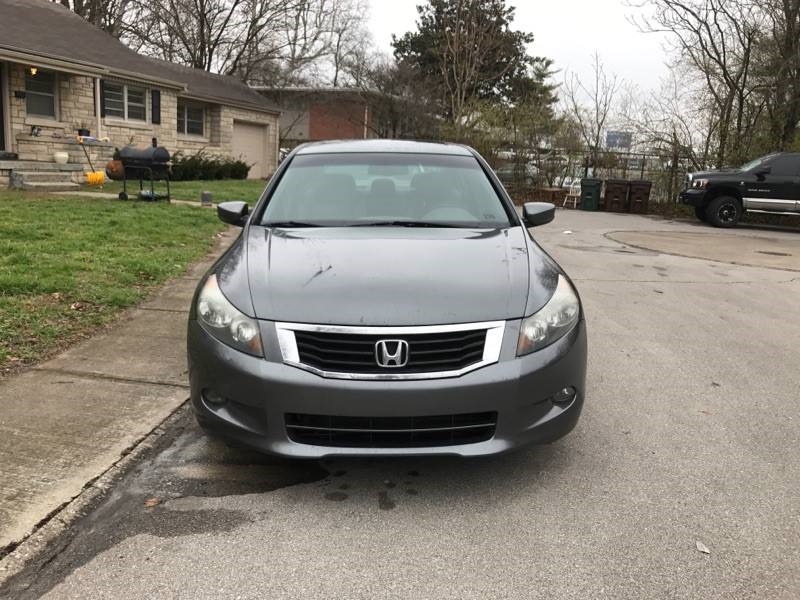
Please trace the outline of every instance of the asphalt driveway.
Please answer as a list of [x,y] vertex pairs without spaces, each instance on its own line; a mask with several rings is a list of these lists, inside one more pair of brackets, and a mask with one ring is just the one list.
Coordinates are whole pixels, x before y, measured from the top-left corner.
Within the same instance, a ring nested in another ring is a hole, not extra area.
[[[186,417],[162,439],[162,448],[128,475],[104,504],[82,522],[52,560],[29,570],[0,593],[13,598],[387,598],[800,598],[800,345],[800,234],[756,229],[726,231],[635,216],[560,211],[554,223],[536,231],[536,236],[573,276],[585,303],[590,335],[589,391],[584,415],[575,432],[557,444],[486,459],[353,459],[293,464],[225,447],[202,437]],[[711,252],[687,251],[687,234],[709,236]],[[774,254],[751,252],[740,262],[744,247],[782,253],[777,269]]]

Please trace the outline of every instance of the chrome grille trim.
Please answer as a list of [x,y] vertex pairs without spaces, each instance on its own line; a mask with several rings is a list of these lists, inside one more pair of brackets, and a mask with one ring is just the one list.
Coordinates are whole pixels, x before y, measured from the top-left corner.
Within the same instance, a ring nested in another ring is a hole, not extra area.
[[[419,380],[457,377],[491,364],[498,362],[505,330],[506,321],[483,322],[446,325],[385,327],[323,325],[281,322],[275,322],[277,336],[284,364],[299,368],[323,377],[335,379],[388,381],[389,380]],[[465,331],[486,331],[486,339],[482,357],[480,361],[457,370],[409,373],[354,373],[322,370],[301,362],[294,331],[362,335],[379,335],[389,337],[407,334],[429,334]]]

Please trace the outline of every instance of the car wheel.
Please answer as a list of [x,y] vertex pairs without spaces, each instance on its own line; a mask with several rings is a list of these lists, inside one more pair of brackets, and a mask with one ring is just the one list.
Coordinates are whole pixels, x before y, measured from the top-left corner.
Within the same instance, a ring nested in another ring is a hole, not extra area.
[[703,222],[707,222],[706,209],[705,207],[701,207],[695,206],[697,207],[694,207],[695,214],[698,219]]
[[716,227],[728,228],[736,226],[742,214],[742,208],[739,200],[731,196],[719,196],[711,201],[706,210],[707,221],[711,224]]

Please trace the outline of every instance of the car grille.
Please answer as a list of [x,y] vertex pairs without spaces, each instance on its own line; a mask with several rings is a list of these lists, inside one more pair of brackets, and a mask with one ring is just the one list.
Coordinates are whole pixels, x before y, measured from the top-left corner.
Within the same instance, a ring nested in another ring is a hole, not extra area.
[[[486,342],[486,329],[432,333],[388,335],[371,335],[348,333],[336,333],[320,331],[294,331],[298,354],[301,363],[325,372],[341,372],[363,374],[388,373],[408,374],[456,371],[482,361]],[[408,363],[402,367],[382,367],[377,364],[375,353],[376,342],[388,338],[395,340],[405,340],[408,344]]]
[[497,418],[497,412],[487,412],[455,415],[408,417],[353,417],[299,414],[289,413],[284,416],[288,438],[296,443],[321,446],[364,448],[398,448],[431,447],[469,444],[487,441],[494,435]]

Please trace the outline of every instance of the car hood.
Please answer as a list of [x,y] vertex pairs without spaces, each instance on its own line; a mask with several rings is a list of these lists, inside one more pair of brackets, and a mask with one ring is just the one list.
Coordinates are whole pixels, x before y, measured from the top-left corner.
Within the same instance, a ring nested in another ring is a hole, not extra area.
[[490,230],[386,228],[332,228],[272,229],[249,227],[246,240],[247,270],[253,313],[260,319],[321,324],[360,325],[424,325],[473,322],[523,317],[528,295],[530,273],[525,231],[520,227]]
[[694,180],[698,179],[719,177],[730,176],[736,174],[741,174],[742,172],[737,169],[728,169],[724,170],[714,170],[694,172],[690,174]]

